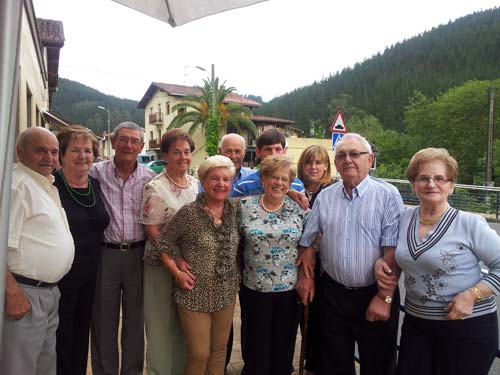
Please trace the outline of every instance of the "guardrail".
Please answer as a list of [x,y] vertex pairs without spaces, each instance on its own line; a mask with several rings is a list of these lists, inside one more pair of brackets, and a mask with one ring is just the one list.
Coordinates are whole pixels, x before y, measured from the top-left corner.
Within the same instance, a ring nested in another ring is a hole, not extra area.
[[[500,187],[492,187],[473,185],[469,185],[457,184],[452,195],[449,198],[450,205],[461,210],[483,214],[488,221],[499,221],[500,207]],[[393,185],[399,190],[405,204],[410,205],[419,205],[416,195],[412,192],[410,184],[407,180],[387,179],[381,179]]]

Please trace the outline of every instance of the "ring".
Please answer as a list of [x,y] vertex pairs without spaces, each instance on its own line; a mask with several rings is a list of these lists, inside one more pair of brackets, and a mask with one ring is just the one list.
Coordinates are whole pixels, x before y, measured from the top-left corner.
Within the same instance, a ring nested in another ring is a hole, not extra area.
[[466,319],[465,318],[465,315],[461,315],[460,318],[462,320]]

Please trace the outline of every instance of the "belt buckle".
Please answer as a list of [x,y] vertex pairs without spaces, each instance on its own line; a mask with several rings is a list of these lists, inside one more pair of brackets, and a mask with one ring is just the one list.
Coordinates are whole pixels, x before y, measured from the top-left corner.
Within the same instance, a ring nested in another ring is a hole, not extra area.
[[39,280],[36,285],[36,287],[40,287],[40,286],[43,282]]
[[345,289],[350,290],[355,290],[360,288],[358,287],[352,287],[344,286]]
[[129,243],[120,243],[120,249],[122,252],[126,252],[131,249],[131,244]]

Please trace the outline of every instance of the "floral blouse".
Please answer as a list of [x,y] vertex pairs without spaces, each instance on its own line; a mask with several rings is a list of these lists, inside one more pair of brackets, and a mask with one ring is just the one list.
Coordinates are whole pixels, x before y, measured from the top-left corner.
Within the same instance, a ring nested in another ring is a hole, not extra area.
[[158,253],[166,253],[173,258],[181,257],[191,265],[191,271],[196,277],[195,287],[190,291],[175,287],[175,300],[178,305],[191,311],[206,312],[212,312],[219,311],[229,306],[234,300],[239,287],[239,274],[237,264],[237,254],[239,239],[237,227],[236,213],[238,205],[236,199],[225,199],[222,221],[222,225],[215,225],[211,215],[201,208],[205,205],[204,192],[197,195],[196,201],[183,206],[163,229],[157,240],[155,248]]
[[286,195],[282,209],[275,213],[267,213],[259,206],[260,194],[241,198],[238,214],[238,220],[240,231],[244,238],[243,264],[244,262],[243,284],[250,289],[262,292],[280,292],[294,289],[297,279],[297,269],[296,264],[298,253],[298,243],[305,225],[308,212],[304,210]]
[[[177,211],[184,205],[194,201],[199,189],[199,183],[197,179],[190,175],[186,175],[188,187],[184,189],[179,187],[173,183],[166,177],[163,172],[155,177],[144,186],[143,199],[140,215],[140,223],[148,225],[158,225],[162,226],[170,221]],[[162,265],[150,243],[146,248],[144,259],[150,264],[156,266]]]

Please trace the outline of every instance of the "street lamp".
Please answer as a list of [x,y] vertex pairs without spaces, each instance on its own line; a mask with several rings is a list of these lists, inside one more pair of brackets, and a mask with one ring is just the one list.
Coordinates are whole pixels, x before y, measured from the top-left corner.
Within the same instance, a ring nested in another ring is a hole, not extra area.
[[[110,111],[109,109],[102,106],[97,106],[97,108],[102,110],[106,111],[108,115],[107,120],[107,128],[108,138],[110,137]],[[110,144],[110,140],[109,138],[107,143],[108,155],[106,156],[111,156]]]

